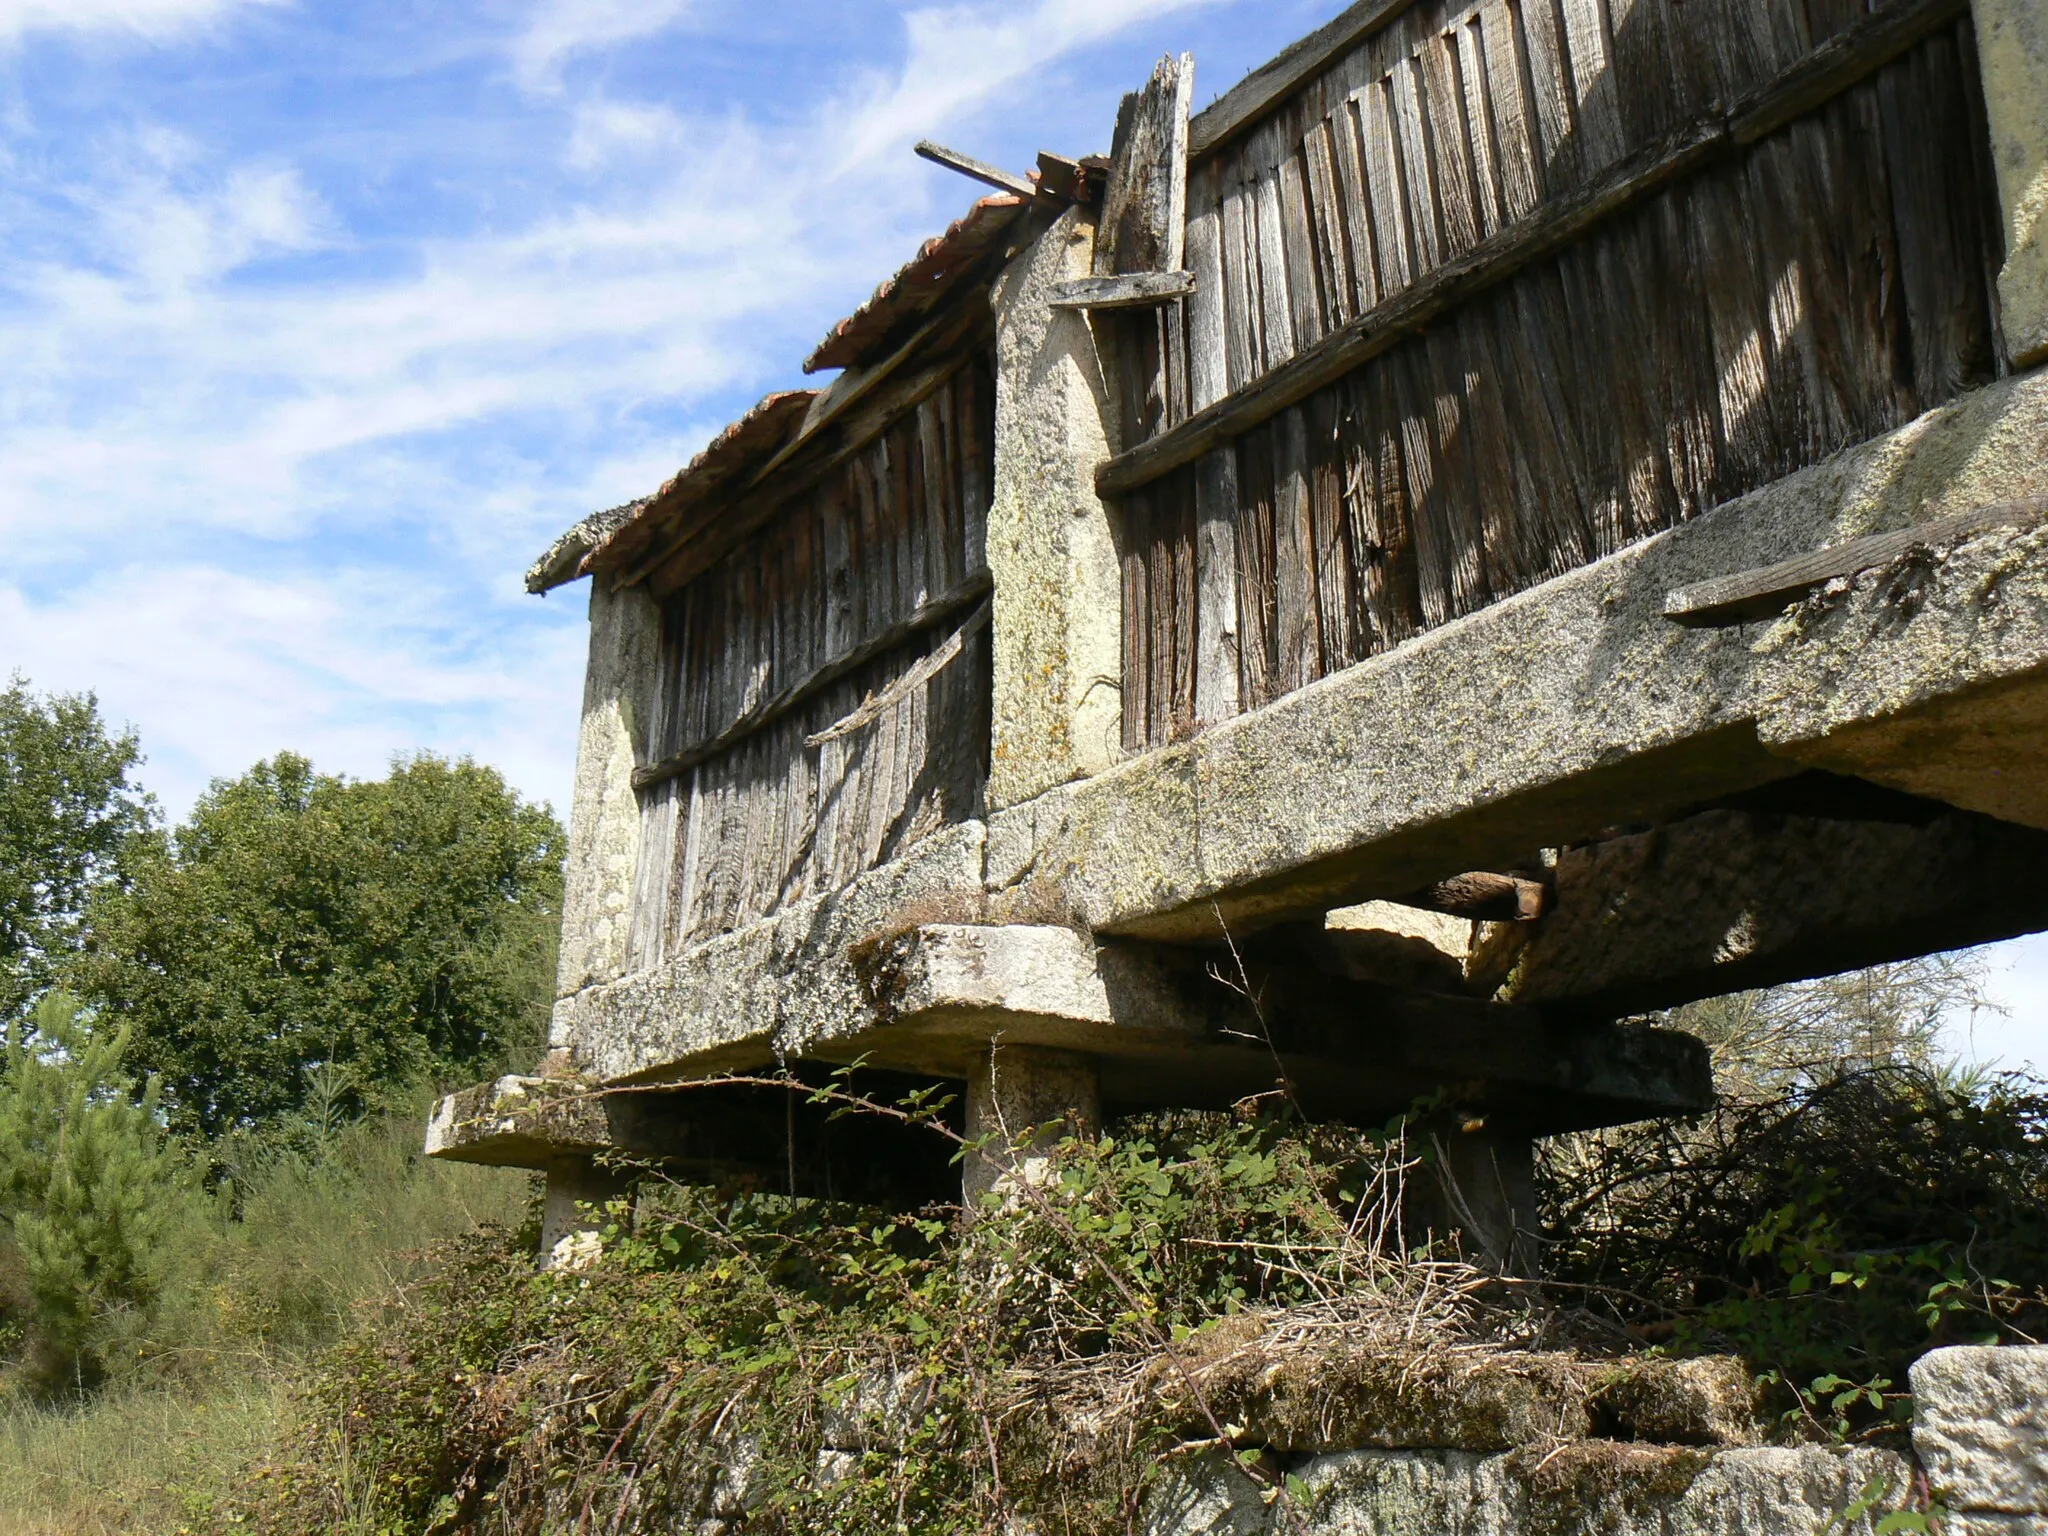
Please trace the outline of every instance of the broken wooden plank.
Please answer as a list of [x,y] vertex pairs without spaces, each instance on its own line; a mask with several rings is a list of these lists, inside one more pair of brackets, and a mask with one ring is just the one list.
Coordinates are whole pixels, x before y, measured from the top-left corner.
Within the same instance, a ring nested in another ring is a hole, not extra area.
[[1192,294],[1195,289],[1194,273],[1184,271],[1138,272],[1107,276],[1094,276],[1062,281],[1051,285],[1050,307],[1092,310],[1105,310],[1149,307]]
[[915,153],[922,158],[1003,191],[1014,193],[1027,198],[1036,197],[1038,185],[1025,177],[1018,176],[925,139],[915,146]]
[[1709,112],[1639,150],[1604,173],[1542,206],[1527,218],[1409,284],[1314,346],[1291,357],[1239,392],[1102,464],[1096,475],[1098,495],[1122,496],[1252,429],[1422,329],[1448,310],[1578,239],[1597,225],[1720,157],[1741,152],[1754,134],[1847,89],[1956,16],[1964,0],[1902,0],[1838,34],[1819,54],[1794,66],[1724,111]]
[[2048,519],[2048,497],[2033,497],[1988,506],[1884,534],[1871,535],[1811,552],[1769,566],[1716,578],[1672,591],[1665,599],[1664,617],[1687,627],[1723,627],[1772,617],[1816,586],[1885,564],[1917,547],[1932,548],[2002,527],[2028,527]]
[[712,738],[690,745],[658,762],[636,768],[631,776],[634,789],[643,791],[673,779],[777,721],[811,697],[867,663],[924,632],[948,622],[963,609],[985,598],[993,584],[989,573],[984,568],[953,589],[922,605],[905,619],[877,633],[847,653],[822,666],[760,704]]
[[957,630],[880,692],[865,699],[858,708],[824,730],[806,737],[805,746],[813,748],[855,733],[871,724],[889,709],[923,686],[961,655],[967,637],[990,623],[991,605],[985,599]]
[[1078,160],[1041,150],[1037,157],[1038,174],[1037,185],[1040,192],[1072,202],[1089,201],[1086,171]]
[[1541,881],[1490,872],[1467,872],[1397,899],[1399,904],[1468,919],[1487,921],[1533,921],[1543,914],[1546,890]]
[[1191,155],[1196,158],[1209,156],[1253,127],[1348,50],[1401,15],[1413,0],[1361,0],[1316,32],[1289,47],[1265,65],[1256,70],[1194,118],[1191,125]]
[[1163,58],[1146,87],[1125,97],[1119,112],[1114,151],[1104,198],[1095,259],[1096,276],[1175,271],[1183,268],[1189,121],[1194,73],[1193,55]]

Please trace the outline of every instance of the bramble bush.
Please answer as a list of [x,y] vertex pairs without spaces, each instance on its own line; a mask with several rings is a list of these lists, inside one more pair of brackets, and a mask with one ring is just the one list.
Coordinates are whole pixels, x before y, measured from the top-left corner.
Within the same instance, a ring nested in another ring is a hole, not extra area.
[[[1375,1136],[1270,1118],[1182,1115],[1125,1123],[1113,1137],[1061,1144],[1049,1179],[957,1222],[950,1210],[898,1213],[662,1186],[629,1225],[621,1207],[602,1260],[582,1271],[536,1273],[530,1231],[474,1239],[329,1360],[306,1402],[300,1437],[242,1513],[256,1529],[526,1533],[664,1530],[681,1517],[738,1516],[757,1532],[982,1531],[1004,1507],[1032,1510],[1055,1532],[1120,1531],[1189,1428],[1160,1421],[1158,1382],[1236,1312],[1341,1327],[1346,1343],[1398,1359],[1440,1348],[1570,1346],[1589,1353],[1735,1351],[1780,1376],[1785,1437],[1881,1435],[1894,1429],[1906,1365],[1927,1347],[1960,1338],[2034,1336],[2048,1310],[2048,1098],[2016,1079],[1977,1094],[1919,1073],[1862,1073],[1736,1107],[1697,1123],[1571,1143],[1578,1183],[1548,1182],[1551,1275],[1538,1289],[1468,1270],[1446,1246],[1398,1234],[1398,1176],[1413,1167],[1397,1125]],[[1233,1445],[1234,1426],[1216,1421],[1197,1440]],[[893,1432],[860,1427],[881,1398]],[[1174,1397],[1209,1413],[1191,1377]]]

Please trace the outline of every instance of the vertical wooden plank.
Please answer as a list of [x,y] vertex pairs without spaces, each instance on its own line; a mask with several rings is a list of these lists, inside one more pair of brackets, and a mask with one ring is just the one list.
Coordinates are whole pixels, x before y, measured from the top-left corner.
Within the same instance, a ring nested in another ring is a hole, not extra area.
[[1380,265],[1375,246],[1369,184],[1364,162],[1357,103],[1355,95],[1340,102],[1329,120],[1342,215],[1352,259],[1352,303],[1354,315],[1370,309],[1381,298]]
[[1406,465],[1405,400],[1392,360],[1373,371],[1366,387],[1368,420],[1373,435],[1367,442],[1375,457],[1376,496],[1372,540],[1379,551],[1382,574],[1381,594],[1388,644],[1397,644],[1425,626],[1421,571],[1416,539],[1416,511],[1410,496],[1411,479]]
[[1291,692],[1320,676],[1321,650],[1315,585],[1316,571],[1312,507],[1309,494],[1306,422],[1301,407],[1281,412],[1269,426],[1273,445],[1275,544],[1275,643],[1278,668],[1274,681],[1278,692]]
[[1364,655],[1354,631],[1355,585],[1345,533],[1343,485],[1345,458],[1340,431],[1342,391],[1326,389],[1311,397],[1302,407],[1308,434],[1308,488],[1312,534],[1317,632],[1321,643],[1315,675],[1323,677]]
[[1195,292],[1187,299],[1187,346],[1190,406],[1197,411],[1223,398],[1231,389],[1228,348],[1225,332],[1225,294],[1221,207],[1212,204],[1199,210],[1189,223],[1187,234],[1187,259],[1195,280]]
[[1122,603],[1121,608],[1122,745],[1127,752],[1138,752],[1150,745],[1151,706],[1150,591],[1145,562],[1150,538],[1149,497],[1144,489],[1125,496],[1120,503],[1121,542],[1120,565]]
[[1443,250],[1446,260],[1469,249],[1481,239],[1480,193],[1476,185],[1473,150],[1465,116],[1465,98],[1456,32],[1426,38],[1418,56],[1424,129],[1432,160],[1442,227]]
[[1295,352],[1286,255],[1286,246],[1279,186],[1279,168],[1277,164],[1254,183],[1252,207],[1256,247],[1256,270],[1262,350],[1260,365],[1262,371],[1289,359]]
[[1261,426],[1238,439],[1236,449],[1239,484],[1239,519],[1235,539],[1238,567],[1238,624],[1241,671],[1240,708],[1248,710],[1268,702],[1277,692],[1274,501],[1274,472],[1271,430]]
[[1881,143],[1892,207],[1892,236],[1898,259],[1899,293],[1911,360],[1911,401],[1903,408],[1918,413],[1990,379],[1995,371],[1987,287],[1983,281],[1987,249],[1980,210],[1985,204],[1968,104],[1982,99],[1969,91],[1962,67],[1973,40],[1937,35],[1878,74],[1874,83],[1881,124]]
[[1489,71],[1482,28],[1483,11],[1464,19],[1452,32],[1449,45],[1454,48],[1460,97],[1461,129],[1470,148],[1474,208],[1479,238],[1488,238],[1505,226],[1508,216],[1498,137],[1494,126]]
[[1521,49],[1527,73],[1524,82],[1533,111],[1543,196],[1551,198],[1579,184],[1582,177],[1581,156],[1574,117],[1575,95],[1559,0],[1520,0],[1515,12],[1520,25]]
[[[1579,174],[1589,178],[1620,159],[1626,148],[1618,97],[1622,86],[1613,69],[1613,50],[1606,0],[1558,0],[1562,33],[1573,89],[1573,118],[1580,143]],[[1663,80],[1629,82],[1633,88],[1663,92]]]
[[1189,121],[1194,79],[1194,57],[1185,54],[1160,61],[1147,87],[1124,98],[1118,116],[1094,257],[1098,275],[1180,270],[1183,264]]
[[[1239,706],[1236,533],[1238,512],[1235,453],[1227,445],[1208,454],[1195,466],[1194,503],[1195,620],[1192,710],[1196,722],[1211,723],[1238,713]],[[1197,284],[1189,303],[1188,343],[1191,405],[1198,410],[1223,397],[1230,389],[1229,339],[1226,335],[1223,211],[1219,199],[1197,213],[1188,227],[1187,256]],[[1197,189],[1206,199],[1213,182],[1197,177]]]
[[1618,112],[1618,128],[1623,149],[1644,145],[1670,131],[1680,122],[1705,112],[1710,96],[1702,87],[1710,76],[1704,61],[1674,60],[1668,44],[1667,20],[1672,0],[1607,0],[1607,15],[1610,27],[1612,88]]
[[1541,203],[1543,195],[1544,158],[1529,83],[1532,77],[1519,11],[1522,0],[1498,0],[1481,11],[1478,19],[1486,60],[1486,73],[1492,133],[1499,160],[1504,221],[1510,224],[1527,216]]
[[1413,57],[1403,60],[1388,78],[1398,179],[1403,194],[1404,218],[1411,235],[1414,260],[1413,276],[1420,276],[1445,260],[1443,220],[1421,93],[1421,65]]
[[1351,274],[1352,261],[1328,119],[1312,124],[1302,144],[1301,158],[1305,173],[1319,288],[1330,329],[1343,325],[1359,312],[1356,306],[1356,286]]
[[1243,182],[1233,182],[1224,189],[1221,204],[1221,252],[1224,276],[1224,313],[1227,372],[1230,390],[1242,389],[1262,372],[1262,345],[1258,326],[1257,264],[1251,192]]
[[1405,210],[1406,192],[1401,183],[1399,150],[1393,112],[1391,79],[1384,79],[1364,89],[1356,99],[1360,116],[1364,160],[1367,176],[1375,247],[1380,263],[1381,301],[1409,285],[1416,274],[1414,251]]
[[1287,157],[1277,169],[1282,251],[1286,265],[1290,323],[1296,350],[1312,347],[1326,332],[1327,302],[1312,229],[1313,212],[1306,184],[1304,157],[1299,153]]
[[948,458],[939,401],[945,392],[943,387],[918,405],[916,414],[919,442],[919,477],[926,527],[923,584],[932,596],[946,591],[954,584],[950,556],[958,541],[954,526],[954,512],[949,494]]
[[1236,453],[1227,445],[1209,452],[1197,463],[1195,486],[1197,572],[1194,711],[1196,720],[1209,724],[1233,716],[1241,710],[1238,611],[1239,574],[1236,543],[1239,508]]

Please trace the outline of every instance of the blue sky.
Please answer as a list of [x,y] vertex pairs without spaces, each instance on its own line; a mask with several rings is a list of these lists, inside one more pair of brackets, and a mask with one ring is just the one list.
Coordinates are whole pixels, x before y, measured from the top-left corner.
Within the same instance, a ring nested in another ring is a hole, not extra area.
[[[910,156],[925,135],[1022,170],[1041,146],[1075,154],[1105,148],[1116,102],[1166,50],[1195,51],[1201,102],[1340,9],[1342,0],[985,0],[946,4],[749,4],[722,0],[0,0],[0,525],[11,557],[0,575],[0,656],[41,688],[96,689],[109,716],[140,728],[148,782],[176,814],[206,782],[288,747],[333,770],[376,775],[396,750],[470,753],[565,810],[582,661],[583,590],[530,599],[518,580],[529,559],[580,514],[651,490],[764,390],[793,384],[810,344],[977,195],[971,185]],[[1999,954],[1998,986],[2025,1026],[1979,1020],[1975,1053],[2048,1061],[2048,968],[2038,946]]]

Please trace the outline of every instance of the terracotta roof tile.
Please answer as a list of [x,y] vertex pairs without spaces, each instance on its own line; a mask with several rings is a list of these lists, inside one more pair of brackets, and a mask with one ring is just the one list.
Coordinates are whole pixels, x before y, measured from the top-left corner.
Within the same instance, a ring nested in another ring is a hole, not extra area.
[[867,303],[832,329],[803,365],[804,373],[858,366],[896,343],[909,322],[923,315],[996,244],[1029,204],[1027,199],[1008,193],[985,197],[943,233],[925,242],[911,261],[878,287]]

